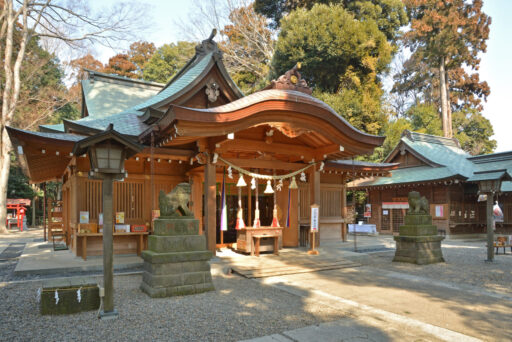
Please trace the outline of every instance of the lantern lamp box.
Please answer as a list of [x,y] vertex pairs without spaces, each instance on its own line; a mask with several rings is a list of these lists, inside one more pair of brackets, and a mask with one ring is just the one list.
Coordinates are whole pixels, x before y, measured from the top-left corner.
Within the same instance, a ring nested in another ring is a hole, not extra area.
[[80,219],[79,223],[84,224],[88,224],[89,222],[89,212],[87,211],[80,211]]
[[116,212],[116,224],[124,224],[125,214],[124,212]]

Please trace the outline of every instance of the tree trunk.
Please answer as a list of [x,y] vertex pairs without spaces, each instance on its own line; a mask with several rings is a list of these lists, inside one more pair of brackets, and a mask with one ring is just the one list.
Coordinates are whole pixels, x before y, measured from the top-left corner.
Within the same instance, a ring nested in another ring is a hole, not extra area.
[[452,138],[451,129],[451,117],[449,116],[448,107],[447,88],[446,81],[445,58],[441,57],[439,72],[440,76],[440,87],[441,109],[442,119],[443,133],[444,137]]
[[9,138],[5,129],[4,128],[3,135],[3,141],[1,153],[0,158],[0,233],[7,233],[6,223],[7,213],[6,204],[7,206],[7,187],[9,174],[10,164],[10,153],[11,146]]
[[448,78],[448,74],[446,72],[446,85],[447,103],[448,121],[447,121],[449,133],[449,137],[454,137],[452,123],[453,125],[452,116],[451,102],[450,95],[450,91]]

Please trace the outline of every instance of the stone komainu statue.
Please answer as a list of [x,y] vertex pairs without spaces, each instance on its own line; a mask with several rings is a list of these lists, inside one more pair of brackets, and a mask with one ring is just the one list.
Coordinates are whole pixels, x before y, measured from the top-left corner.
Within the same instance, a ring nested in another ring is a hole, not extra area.
[[429,214],[429,205],[427,200],[424,196],[420,198],[420,193],[416,191],[413,191],[408,194],[408,199],[409,207],[408,214]]
[[193,213],[189,210],[188,205],[190,198],[191,189],[189,183],[179,183],[170,193],[166,194],[163,190],[160,191],[159,196],[159,207],[161,216],[180,216],[177,212],[178,210],[182,217],[183,216],[193,216]]

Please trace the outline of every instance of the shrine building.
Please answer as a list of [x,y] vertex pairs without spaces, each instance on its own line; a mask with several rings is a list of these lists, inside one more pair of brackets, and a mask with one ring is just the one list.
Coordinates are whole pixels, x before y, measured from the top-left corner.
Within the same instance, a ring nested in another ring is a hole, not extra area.
[[[368,192],[367,219],[368,223],[375,224],[380,233],[397,234],[403,222],[408,206],[407,196],[410,191],[417,191],[428,200],[433,221],[441,232],[454,237],[473,236],[486,233],[486,204],[484,195],[479,192],[479,183],[492,179],[507,178],[512,172],[512,151],[476,156],[472,156],[461,148],[457,139],[404,131],[400,141],[385,160],[385,163],[399,163],[399,168],[391,171],[388,177],[369,177],[356,180],[349,184],[350,190],[363,190]],[[496,222],[496,234],[512,235],[512,181],[504,180],[495,199],[502,210],[504,217]]]
[[[352,161],[355,156],[369,154],[383,143],[384,137],[370,135],[357,130],[325,103],[311,96],[312,92],[295,67],[260,91],[244,96],[227,73],[220,51],[211,37],[197,46],[195,56],[165,85],[91,71],[82,83],[82,118],[74,121],[66,120],[60,125],[42,125],[39,132],[7,128],[15,150],[31,183],[62,181],[62,227],[67,245],[79,256],[102,255],[102,182],[93,178],[88,155],[74,155],[76,143],[103,132],[111,125],[115,132],[143,147],[140,152],[126,160],[124,180],[115,182],[113,193],[113,209],[117,223],[114,235],[114,252],[119,254],[138,253],[145,248],[147,234],[151,234],[152,220],[158,213],[158,197],[161,190],[167,193],[183,182],[191,183],[190,208],[200,222],[201,232],[207,236],[208,248],[213,251],[220,246],[232,245],[242,252],[249,252],[249,247],[244,245],[244,237],[259,230],[279,233],[279,247],[295,247],[300,245],[300,226],[309,223],[310,205],[320,205],[320,240],[346,238],[346,184],[361,177],[385,176],[399,165],[392,162],[379,164]],[[223,208],[227,212],[226,219],[221,213]]]

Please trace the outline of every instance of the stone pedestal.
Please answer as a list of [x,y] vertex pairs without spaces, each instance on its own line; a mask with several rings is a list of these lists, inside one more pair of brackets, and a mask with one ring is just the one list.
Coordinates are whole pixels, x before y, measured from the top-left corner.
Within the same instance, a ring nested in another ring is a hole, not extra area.
[[399,236],[395,236],[394,239],[396,242],[396,251],[393,261],[414,263],[423,265],[440,262],[444,262],[441,247],[441,241],[445,238],[437,234],[437,227],[432,224],[432,216],[423,214],[407,214],[404,218],[404,225],[399,228]]
[[208,261],[212,258],[212,252],[206,249],[206,237],[199,234],[199,221],[193,218],[168,218],[162,217],[154,221],[154,234],[148,237],[148,250],[141,252],[144,260],[144,269],[141,290],[151,297],[164,297],[194,294],[214,290]]

